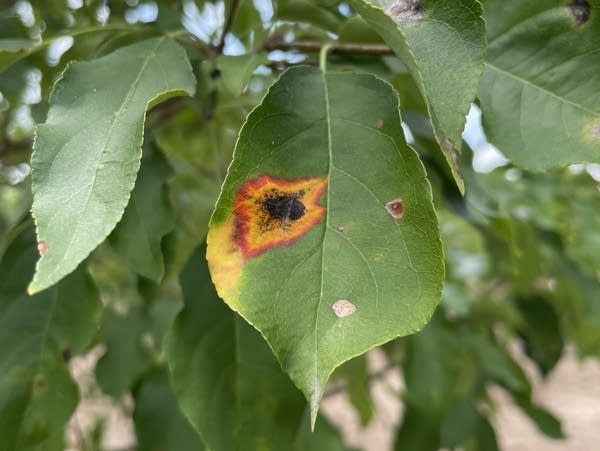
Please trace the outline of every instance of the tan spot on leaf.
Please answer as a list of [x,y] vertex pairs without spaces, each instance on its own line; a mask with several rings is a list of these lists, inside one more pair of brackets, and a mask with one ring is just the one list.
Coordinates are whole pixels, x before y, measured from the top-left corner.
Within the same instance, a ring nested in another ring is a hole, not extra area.
[[404,205],[404,201],[400,198],[389,201],[385,206],[385,207],[388,212],[394,219],[399,220],[404,216],[405,209]]
[[422,0],[396,0],[386,7],[386,12],[396,20],[400,22],[405,21],[415,21],[423,19]]
[[349,316],[355,313],[357,309],[353,303],[348,300],[344,299],[339,299],[332,305],[332,309],[337,317],[342,318]]
[[42,256],[48,252],[49,248],[48,244],[44,241],[42,240],[37,243],[37,248],[40,255]]
[[344,225],[340,225],[337,227],[337,231],[339,232],[343,232],[345,231],[345,227]]
[[379,129],[383,127],[385,122],[383,122],[385,121],[381,118],[377,120],[376,124],[376,128]]

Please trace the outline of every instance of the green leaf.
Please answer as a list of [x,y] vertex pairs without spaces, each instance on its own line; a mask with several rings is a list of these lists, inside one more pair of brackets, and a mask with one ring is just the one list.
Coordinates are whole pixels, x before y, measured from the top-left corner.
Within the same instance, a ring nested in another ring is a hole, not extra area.
[[33,280],[28,288],[32,294],[50,286],[72,271],[111,231],[122,216],[139,169],[145,112],[148,107],[171,96],[194,92],[194,78],[184,50],[168,38],[159,38],[144,41],[118,50],[102,58],[89,62],[79,62],[71,64],[57,83],[50,100],[51,105],[46,123],[38,126],[31,163],[32,169],[34,201],[32,210],[37,226],[38,241],[43,242],[46,250],[38,262]]
[[346,381],[349,400],[357,411],[360,417],[361,422],[364,426],[369,423],[373,416],[373,411],[374,407],[370,392],[369,381],[368,377],[369,373],[367,363],[366,355],[361,355],[347,362],[336,370],[334,375],[342,378]]
[[265,53],[251,53],[238,56],[221,55],[216,60],[216,65],[220,72],[220,79],[227,91],[234,96],[239,96],[250,81],[252,74],[257,67],[262,64],[267,64],[269,61]]
[[[191,258],[182,274],[181,281],[185,306],[177,318],[171,332],[168,352],[173,388],[182,410],[202,436],[211,450],[224,451],[263,449],[306,451],[318,449],[336,450],[344,448],[333,438],[329,426],[319,424],[314,435],[308,437],[309,427],[305,400],[282,371],[278,363],[259,333],[232,312],[218,298],[210,279],[202,246]],[[317,442],[330,443],[324,447],[308,446]],[[332,440],[338,446],[331,446]]]
[[481,3],[477,0],[462,0],[450,2],[443,0],[413,1],[369,0],[351,0],[350,3],[382,37],[407,66],[426,101],[434,132],[459,189],[464,193],[464,183],[460,174],[458,158],[461,146],[461,135],[470,103],[475,99],[480,76],[483,68],[483,59],[486,45]]
[[149,370],[153,363],[147,350],[144,346],[143,339],[147,319],[140,307],[130,309],[125,315],[120,315],[107,309],[103,321],[101,337],[107,348],[106,352],[99,360],[96,366],[96,378],[103,392],[115,398],[120,397],[129,390],[140,375]]
[[42,449],[63,449],[63,427],[74,411],[78,401],[77,387],[71,379],[65,361],[70,355],[83,352],[92,338],[98,325],[102,306],[95,287],[83,269],[79,269],[53,288],[31,297],[26,294],[26,287],[33,273],[37,254],[33,226],[28,225],[20,231],[6,251],[0,264],[0,438],[0,450],[24,450],[45,443]]
[[14,52],[26,48],[35,43],[35,41],[30,38],[28,29],[23,24],[19,17],[14,13],[10,11],[0,13],[0,53],[7,52]]
[[314,420],[326,381],[333,370],[345,361],[396,337],[413,333],[425,325],[439,301],[444,271],[438,226],[432,205],[431,192],[421,163],[404,141],[396,94],[388,84],[368,74],[325,73],[304,66],[287,71],[249,117],[239,137],[233,160],[209,226],[207,258],[218,293],[228,304],[263,333],[287,373],[310,400]]
[[534,404],[529,400],[522,400],[516,399],[520,407],[536,425],[541,432],[554,439],[562,439],[566,438],[562,430],[560,421],[547,410]]
[[146,377],[134,391],[135,407],[133,415],[138,441],[138,449],[142,451],[146,450],[153,451],[200,451],[205,449],[200,437],[180,411],[170,386],[167,370],[158,370]]
[[518,165],[528,169],[541,171],[575,162],[600,162],[600,99],[596,94],[600,79],[600,47],[598,43],[600,28],[599,1],[589,1],[593,10],[584,22],[578,23],[584,17],[575,12],[587,7],[563,0],[532,0],[517,2],[508,2],[501,0],[485,0],[485,15],[489,45],[479,92],[485,130],[489,139],[508,157]]
[[562,335],[560,325],[560,319],[553,305],[542,297],[518,298],[517,306],[524,322],[519,326],[519,333],[523,339],[525,352],[537,365],[543,374],[546,375],[555,367],[562,355],[563,348],[565,345]]
[[413,450],[426,451],[438,451],[440,448],[440,441],[439,422],[409,405],[406,405],[401,426],[396,437],[394,448],[397,451]]
[[307,0],[281,0],[277,2],[277,18],[282,20],[295,21],[299,21],[314,25],[328,31],[335,32],[341,21],[342,17],[335,14],[319,1]]
[[143,158],[139,175],[127,207],[121,220],[110,237],[112,244],[119,253],[124,256],[133,270],[137,273],[158,283],[164,275],[164,263],[161,248],[161,242],[164,236],[174,228],[174,214],[169,201],[166,186],[167,179],[172,172],[164,158],[161,154],[149,148]]

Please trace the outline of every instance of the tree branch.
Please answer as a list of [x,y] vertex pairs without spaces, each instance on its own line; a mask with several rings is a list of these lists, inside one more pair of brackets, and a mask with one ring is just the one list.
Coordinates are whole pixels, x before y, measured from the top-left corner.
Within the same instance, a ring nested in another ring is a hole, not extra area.
[[[337,53],[370,54],[368,55],[386,55],[393,54],[391,48],[383,44],[368,44],[356,43],[334,42],[330,44],[330,52]],[[272,39],[266,41],[263,47],[266,51],[279,50],[288,51],[293,50],[305,52],[319,52],[326,42],[321,41],[297,41],[287,42],[281,39]]]
[[230,11],[225,24],[223,30],[220,40],[216,47],[217,54],[222,54],[225,44],[226,35],[229,33],[232,27],[240,5],[240,0],[233,0]]

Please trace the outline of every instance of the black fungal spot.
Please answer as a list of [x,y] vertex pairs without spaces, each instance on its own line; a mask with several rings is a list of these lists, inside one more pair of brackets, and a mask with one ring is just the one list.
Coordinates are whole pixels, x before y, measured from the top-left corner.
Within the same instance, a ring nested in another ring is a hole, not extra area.
[[210,74],[209,74],[212,79],[216,79],[220,77],[221,75],[221,71],[217,68],[213,68],[215,69],[211,70]]
[[289,221],[297,221],[305,215],[306,211],[306,207],[300,200],[304,194],[304,191],[290,193],[280,192],[274,189],[263,198],[259,201],[265,214],[261,219],[259,223],[263,231],[273,230],[277,226],[285,230]]
[[577,25],[580,26],[586,23],[589,19],[591,12],[591,7],[587,0],[573,0],[568,7]]
[[299,200],[298,196],[292,195],[276,195],[276,196],[263,200],[263,206],[273,220],[299,220],[305,213],[305,205]]

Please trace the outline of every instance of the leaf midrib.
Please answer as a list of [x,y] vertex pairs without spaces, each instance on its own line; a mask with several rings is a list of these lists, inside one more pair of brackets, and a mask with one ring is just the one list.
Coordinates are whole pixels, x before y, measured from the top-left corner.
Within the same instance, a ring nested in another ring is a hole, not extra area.
[[313,383],[311,389],[312,391],[310,399],[311,415],[311,425],[313,428],[316,420],[316,414],[322,391],[319,380],[318,361],[318,325],[321,306],[324,301],[323,295],[324,287],[325,261],[325,247],[328,231],[330,227],[329,217],[330,205],[330,198],[331,172],[333,164],[331,127],[331,114],[329,94],[327,81],[327,77],[324,67],[321,71],[324,90],[325,110],[325,114],[327,126],[328,154],[327,186],[326,193],[325,224],[322,242],[320,279],[320,293],[315,316],[314,333],[315,350]]

